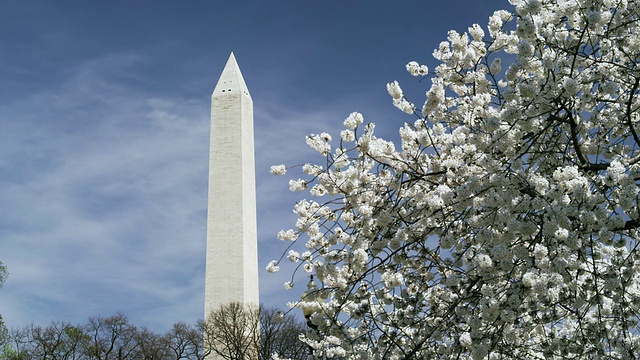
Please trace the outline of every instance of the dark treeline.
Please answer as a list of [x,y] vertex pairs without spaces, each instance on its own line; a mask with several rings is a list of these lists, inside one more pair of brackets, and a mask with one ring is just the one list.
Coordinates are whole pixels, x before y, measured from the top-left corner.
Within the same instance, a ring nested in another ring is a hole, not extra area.
[[[194,325],[181,322],[174,324],[170,330],[163,334],[157,333],[145,327],[138,327],[130,323],[125,315],[120,313],[109,317],[91,317],[86,324],[75,325],[65,322],[53,322],[47,326],[30,325],[12,329],[4,339],[0,339],[0,360],[42,359],[63,360],[155,359],[188,359],[201,360],[213,352],[218,353],[220,349],[204,345],[204,339],[212,339],[234,326],[235,318],[228,317],[226,324],[218,318],[218,322],[208,324],[201,320]],[[254,319],[259,319],[260,326],[255,327],[257,333],[249,335],[257,340],[256,349],[258,359],[269,359],[272,353],[278,353],[284,357],[295,359],[307,359],[307,347],[297,339],[299,334],[305,331],[305,325],[290,315],[283,316],[279,311],[272,309],[260,309],[255,315]],[[224,315],[230,313],[226,307],[215,313]],[[245,359],[256,359],[256,352],[249,356],[240,356]],[[252,317],[254,313],[250,313],[247,317]]]

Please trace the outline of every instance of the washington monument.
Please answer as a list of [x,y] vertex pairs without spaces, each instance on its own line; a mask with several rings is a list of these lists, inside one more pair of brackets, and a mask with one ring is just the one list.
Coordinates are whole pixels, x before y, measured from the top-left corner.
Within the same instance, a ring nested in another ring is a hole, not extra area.
[[212,311],[232,302],[255,306],[259,305],[255,177],[253,114],[253,102],[233,53],[232,52],[212,94],[211,108],[209,179],[205,294],[205,320]]

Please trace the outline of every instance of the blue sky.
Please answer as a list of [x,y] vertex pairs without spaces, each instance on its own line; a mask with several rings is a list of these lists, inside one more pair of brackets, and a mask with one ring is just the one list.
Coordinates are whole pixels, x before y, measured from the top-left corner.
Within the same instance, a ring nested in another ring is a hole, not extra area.
[[410,76],[403,67],[413,60],[435,67],[431,53],[451,28],[463,32],[474,22],[484,26],[493,10],[507,6],[506,0],[388,1],[203,1],[116,0],[112,1],[24,1],[0,2],[0,260],[8,266],[10,277],[0,292],[0,312],[10,327],[56,320],[83,323],[90,316],[109,316],[121,310],[135,324],[163,331],[179,320],[194,323],[203,312],[210,95],[231,51],[235,54],[254,101],[261,301],[266,305],[282,308],[299,297],[307,280],[299,279],[293,291],[284,291],[282,284],[290,278],[285,269],[275,275],[262,269],[287,246],[275,238],[276,231],[294,225],[293,204],[304,195],[288,193],[288,178],[268,175],[271,164],[297,164],[320,159],[306,147],[304,135],[326,131],[337,137],[344,118],[353,110],[363,113],[366,122],[375,122],[380,136],[394,138],[399,127],[413,118],[393,108],[385,84],[398,79],[408,95],[421,104],[430,83]]

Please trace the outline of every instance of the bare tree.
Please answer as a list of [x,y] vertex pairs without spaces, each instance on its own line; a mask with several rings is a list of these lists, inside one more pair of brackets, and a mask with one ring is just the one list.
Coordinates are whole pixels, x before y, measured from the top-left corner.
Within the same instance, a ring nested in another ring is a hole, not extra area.
[[178,360],[183,359],[195,359],[200,360],[204,358],[204,351],[203,334],[204,324],[201,320],[195,327],[191,325],[181,322],[175,323],[170,331],[164,335],[165,341],[170,355],[169,358]]
[[157,360],[172,359],[171,352],[168,345],[168,340],[166,337],[156,333],[144,327],[135,332],[134,339],[136,345],[130,358],[133,359]]
[[135,339],[136,327],[129,323],[127,317],[123,314],[119,314],[107,318],[97,317],[90,318],[85,330],[90,338],[90,343],[86,352],[89,359],[104,360],[118,359],[119,360],[129,358],[137,346]]
[[236,302],[231,302],[211,312],[203,324],[205,348],[207,350],[223,359],[236,360],[252,359],[257,359],[260,342],[259,320],[260,308],[241,304]]
[[259,358],[263,360],[270,359],[272,354],[277,353],[280,357],[295,360],[300,360],[307,359],[308,355],[308,346],[299,339],[300,334],[304,334],[307,329],[306,325],[300,320],[289,314],[283,314],[280,310],[272,308],[266,309],[261,307],[260,316],[260,334],[261,332]]
[[88,337],[78,328],[68,323],[62,322],[53,322],[46,327],[34,326],[31,327],[32,350],[31,358],[35,357],[43,359],[70,360],[79,359],[82,352],[82,346],[88,342]]
[[55,360],[122,360],[126,359],[173,360],[203,360],[214,353],[217,358],[239,360],[270,359],[273,353],[294,360],[307,359],[306,345],[299,340],[299,335],[305,331],[305,324],[290,315],[286,315],[275,309],[260,309],[256,307],[249,307],[236,303],[230,303],[211,313],[206,322],[201,320],[194,325],[181,322],[177,323],[166,333],[157,333],[145,327],[138,328],[130,323],[125,315],[119,314],[109,317],[92,317],[86,324],[76,326],[63,322],[53,322],[46,327],[30,325],[17,329],[12,329],[4,347],[0,349],[0,360],[50,359]]

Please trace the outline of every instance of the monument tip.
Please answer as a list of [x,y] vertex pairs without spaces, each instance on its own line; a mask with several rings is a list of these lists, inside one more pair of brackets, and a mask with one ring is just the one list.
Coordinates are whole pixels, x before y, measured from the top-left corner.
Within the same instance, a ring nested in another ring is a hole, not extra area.
[[212,94],[212,96],[227,95],[237,94],[238,91],[250,98],[249,92],[234,54],[234,52],[231,52],[227,62],[221,74]]

